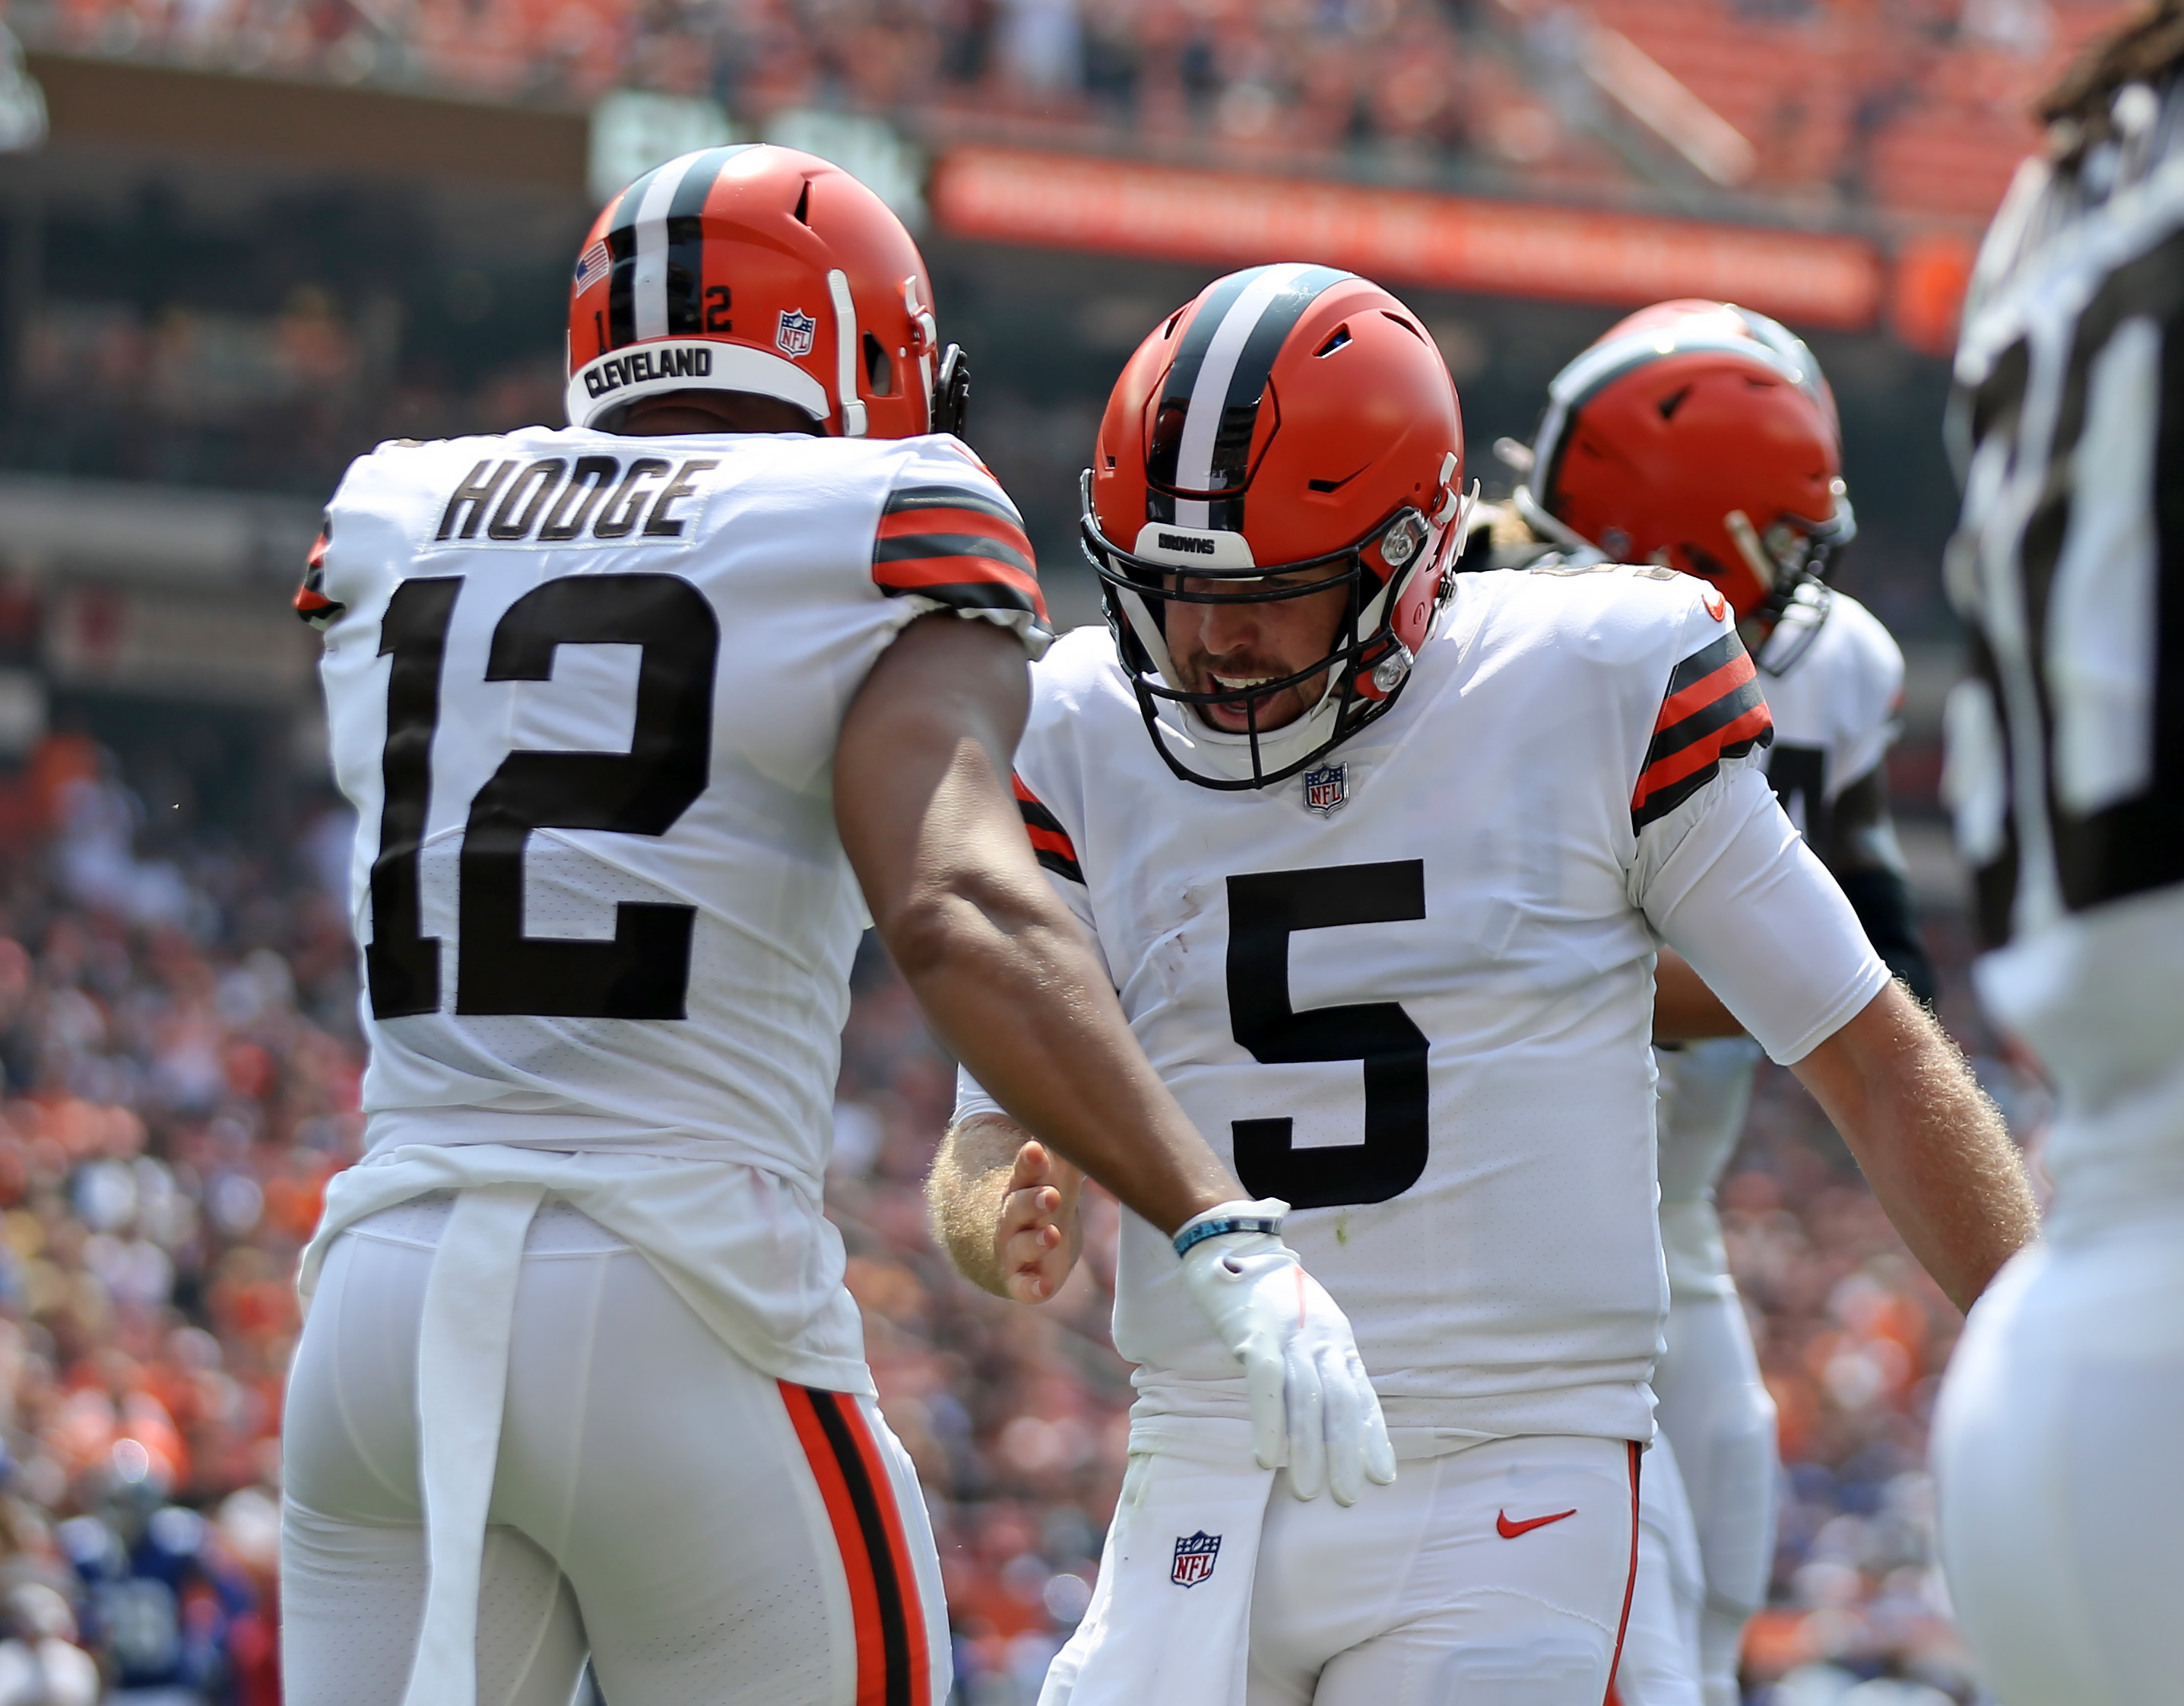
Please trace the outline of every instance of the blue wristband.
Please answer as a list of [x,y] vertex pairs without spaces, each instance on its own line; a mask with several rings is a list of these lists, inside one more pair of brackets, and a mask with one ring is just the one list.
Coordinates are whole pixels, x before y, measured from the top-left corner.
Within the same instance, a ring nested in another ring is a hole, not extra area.
[[1195,1222],[1176,1235],[1173,1242],[1179,1258],[1198,1244],[1212,1238],[1239,1232],[1279,1235],[1284,1224],[1280,1217],[1251,1216],[1231,1216]]

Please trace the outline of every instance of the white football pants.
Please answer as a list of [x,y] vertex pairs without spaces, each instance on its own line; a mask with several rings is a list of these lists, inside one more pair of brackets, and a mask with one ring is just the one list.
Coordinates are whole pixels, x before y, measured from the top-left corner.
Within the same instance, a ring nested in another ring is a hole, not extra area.
[[1638,1451],[1625,1442],[1567,1436],[1504,1440],[1432,1458],[1403,1461],[1392,1486],[1368,1486],[1358,1505],[1345,1510],[1327,1496],[1301,1503],[1278,1475],[1262,1533],[1251,1603],[1248,1706],[1599,1706],[1607,1691],[1630,1608],[1638,1502]]
[[[640,1254],[573,1209],[549,1199],[531,1223],[517,1284],[503,1424],[488,1516],[476,1634],[477,1706],[568,1706],[588,1650],[607,1699],[625,1706],[938,1706],[950,1692],[950,1651],[936,1553],[912,1468],[871,1401],[786,1385],[760,1374],[722,1345]],[[286,1415],[282,1597],[285,1693],[290,1706],[394,1706],[404,1699],[423,1619],[428,1573],[420,1485],[417,1403],[420,1325],[426,1287],[448,1209],[443,1197],[404,1205],[362,1221],[332,1246],[294,1359]]]
[[1658,1424],[1674,1447],[1697,1540],[1705,1596],[1697,1614],[1698,1668],[1705,1706],[1737,1706],[1742,1697],[1737,1679],[1745,1626],[1765,1601],[1771,1572],[1777,1514],[1779,1462],[1776,1408],[1763,1382],[1741,1300],[1733,1296],[1688,1298],[1673,1303],[1665,1331],[1666,1351],[1654,1374]]
[[2105,1229],[2094,1242],[2038,1245],[2015,1256],[1973,1309],[1943,1383],[1933,1435],[1942,1553],[1958,1620],[2003,1706],[2173,1706],[2184,1694],[2176,1625],[2184,1602],[2184,1452],[2177,1439],[2184,1408],[2184,1224],[2173,1221]]

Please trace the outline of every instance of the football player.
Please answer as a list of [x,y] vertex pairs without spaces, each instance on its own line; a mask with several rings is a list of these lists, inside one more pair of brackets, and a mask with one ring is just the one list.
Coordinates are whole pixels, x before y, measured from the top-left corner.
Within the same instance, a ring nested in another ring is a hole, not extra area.
[[[1764,770],[1784,810],[1844,891],[1876,952],[1914,996],[1930,1003],[1935,989],[1888,812],[1884,757],[1893,737],[1904,671],[1903,655],[1880,622],[1826,578],[1855,527],[1840,470],[1839,427],[1832,396],[1808,348],[1774,321],[1726,304],[1679,299],[1640,311],[1612,329],[1556,377],[1536,443],[1507,457],[1526,472],[1512,505],[1539,543],[1523,555],[1535,564],[1635,560],[1666,564],[1718,588],[1747,638],[1775,732]],[[1742,1629],[1764,1600],[1772,1558],[1777,1469],[1774,1418],[1728,1264],[1713,1196],[1742,1129],[1760,1051],[1672,953],[1663,953],[1656,1037],[1683,1037],[1661,1051],[1658,1140],[1662,1230],[1672,1305],[1653,1389],[1688,1497],[1699,1557],[1698,1666],[1706,1706],[1736,1706]],[[1672,1554],[1645,1575],[1626,1650],[1625,1706],[1670,1706],[1671,1636],[1650,1589],[1659,1570],[1678,1574]],[[1678,1514],[1663,1508],[1663,1552],[1673,1554]]]
[[320,629],[337,774],[359,814],[354,916],[364,951],[369,1154],[336,1183],[303,1267],[310,1307],[287,1410],[283,1595],[287,1697],[298,1706],[566,1705],[587,1654],[617,1706],[722,1700],[931,1706],[950,1693],[949,1646],[932,1539],[909,1463],[876,1409],[839,1240],[820,1209],[848,973],[866,907],[936,1028],[1030,1128],[1113,1184],[1151,1225],[1179,1231],[1211,1337],[1244,1353],[1262,1446],[1347,1479],[1393,1469],[1346,1322],[1257,1215],[1134,1048],[1101,970],[1034,864],[1005,783],[1045,622],[1030,550],[1010,499],[956,436],[967,381],[938,340],[926,268],[900,221],[850,176],[807,154],[758,146],[695,152],[646,173],[603,211],[577,264],[569,322],[568,429],[379,448],[344,478],[297,605]]
[[[1652,565],[1446,575],[1463,527],[1462,428],[1448,371],[1413,314],[1373,283],[1323,266],[1279,264],[1226,276],[1152,329],[1114,387],[1085,480],[1084,537],[1104,584],[1112,631],[1078,630],[1037,666],[1016,792],[1039,858],[1105,962],[1153,1064],[1350,1312],[1406,1472],[1337,1525],[1289,1497],[1210,1486],[1201,1470],[1243,1396],[1181,1301],[1167,1240],[1126,1214],[1118,1269],[1115,1341],[1136,1366],[1131,1463],[1091,1610],[1047,1678],[1048,1703],[1176,1697],[1173,1676],[1226,1640],[1212,1619],[1167,1624],[1178,1593],[1249,1592],[1229,1670],[1254,1706],[1599,1702],[1611,1681],[1632,1586],[1639,1458],[1654,1428],[1649,1379],[1666,1310],[1653,1161],[1652,962],[1665,938],[1827,1107],[1921,1260],[1964,1303],[2031,1232],[2033,1212],[2007,1137],[1954,1051],[1874,954],[1840,889],[1781,812],[1759,767],[1772,724],[1725,597],[1690,576]],[[930,1184],[938,1223],[959,1266],[1010,1296],[1050,1296],[1072,1257],[1075,1179],[982,1094],[972,1068]],[[1226,1534],[1192,1513],[1217,1503]]]
[[2007,1706],[2155,1706],[2180,1696],[2173,1625],[2184,1579],[2184,1483],[2173,1430],[2184,1398],[2184,4],[2161,0],[2089,53],[2045,103],[2049,151],[2021,168],[1977,261],[1957,358],[1952,432],[1965,485],[1963,524],[1947,562],[1951,594],[1973,631],[1973,672],[1948,700],[1946,786],[1991,951],[1974,968],[1986,1011],[2035,1051],[2056,1085],[2059,1112],[2043,1152],[2055,1191],[2045,1240],[2012,1263],[1971,1317],[1944,1380],[1934,1432],[1942,1556],[1958,1618],[1994,1694]]

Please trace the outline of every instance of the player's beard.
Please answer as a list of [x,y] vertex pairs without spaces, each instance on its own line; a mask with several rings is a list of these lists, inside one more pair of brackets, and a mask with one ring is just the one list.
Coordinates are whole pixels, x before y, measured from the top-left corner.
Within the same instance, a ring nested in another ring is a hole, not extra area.
[[[1247,691],[1233,699],[1199,704],[1193,707],[1201,720],[1220,733],[1268,734],[1298,720],[1319,703],[1325,691],[1329,672],[1322,671],[1300,683],[1254,700]],[[1212,659],[1201,652],[1177,661],[1187,692],[1214,694],[1237,679],[1276,680],[1290,675],[1299,666],[1245,655]]]

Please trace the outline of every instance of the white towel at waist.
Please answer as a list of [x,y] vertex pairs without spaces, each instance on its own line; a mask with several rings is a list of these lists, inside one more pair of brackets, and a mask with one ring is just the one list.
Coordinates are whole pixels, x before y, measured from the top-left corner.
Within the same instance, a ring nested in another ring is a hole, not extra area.
[[1179,1427],[1169,1418],[1159,1450],[1134,1452],[1103,1551],[1099,1581],[1085,1617],[1049,1670],[1039,1706],[1141,1706],[1153,1701],[1188,1701],[1201,1706],[1244,1706],[1251,1608],[1261,1531],[1274,1475],[1254,1461],[1249,1421],[1209,1418]]
[[426,1522],[428,1577],[424,1617],[404,1706],[476,1706],[476,1643],[484,1540],[503,1424],[512,1320],[526,1235],[544,1190],[534,1184],[497,1184],[460,1192],[437,1246],[425,1296],[420,1335],[418,1391],[421,1475]]

